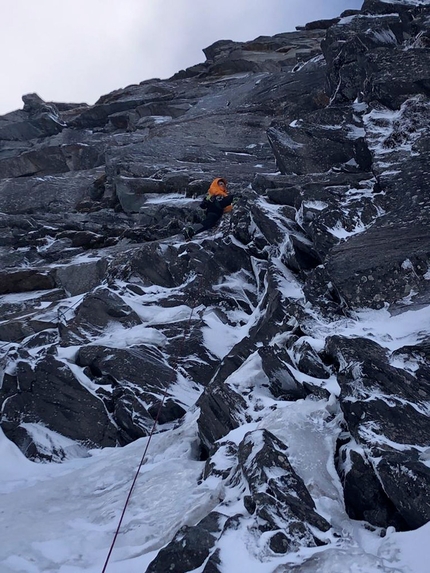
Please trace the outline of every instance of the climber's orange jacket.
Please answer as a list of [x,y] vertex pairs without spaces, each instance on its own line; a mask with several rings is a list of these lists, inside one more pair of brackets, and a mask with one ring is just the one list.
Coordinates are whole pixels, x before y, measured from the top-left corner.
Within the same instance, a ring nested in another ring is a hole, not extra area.
[[[210,186],[207,194],[206,201],[213,201],[213,197],[221,197],[230,198],[227,188],[227,181],[223,178],[217,178],[213,180]],[[230,201],[222,201],[223,204],[227,204],[223,209],[223,213],[227,213],[231,211],[232,207],[231,203],[232,201],[232,197]]]

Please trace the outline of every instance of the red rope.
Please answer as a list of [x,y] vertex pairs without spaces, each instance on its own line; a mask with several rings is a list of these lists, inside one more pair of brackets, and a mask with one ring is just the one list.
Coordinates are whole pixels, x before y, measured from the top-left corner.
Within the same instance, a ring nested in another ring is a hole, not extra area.
[[[155,418],[142,456],[127,496],[118,524],[106,559],[101,573],[105,573],[119,533],[121,528],[122,522],[139,474],[149,447],[151,440],[156,428],[167,393],[168,389],[176,374],[176,369],[173,367],[172,380],[167,384],[162,396],[162,399],[158,408],[157,414]],[[187,333],[189,329],[194,309],[196,294],[192,303],[191,310],[181,343],[181,345],[177,356],[181,356]],[[201,275],[197,290],[197,294],[200,290],[202,277]]]
[[157,414],[150,432],[148,440],[130,488],[117,526],[109,551],[103,568],[101,573],[105,573],[108,564],[115,544],[121,527],[124,516],[138,477],[140,470],[142,466],[149,447],[150,442],[154,433],[167,393],[168,386],[166,386],[160,405],[158,409]]

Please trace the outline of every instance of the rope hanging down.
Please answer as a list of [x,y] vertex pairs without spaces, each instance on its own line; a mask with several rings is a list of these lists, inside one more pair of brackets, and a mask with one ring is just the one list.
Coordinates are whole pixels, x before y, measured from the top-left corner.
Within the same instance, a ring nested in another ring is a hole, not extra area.
[[124,517],[141,469],[145,459],[152,438],[155,432],[156,427],[167,395],[168,389],[173,382],[176,375],[176,367],[178,359],[182,354],[183,348],[190,326],[195,307],[196,297],[200,291],[202,279],[202,275],[200,275],[198,285],[193,297],[190,314],[186,325],[184,329],[183,336],[181,340],[181,344],[176,357],[175,358],[175,363],[172,367],[172,378],[166,386],[163,392],[161,400],[143,453],[136,471],[126,499],[124,505],[112,542],[101,573],[105,573],[123,522]]

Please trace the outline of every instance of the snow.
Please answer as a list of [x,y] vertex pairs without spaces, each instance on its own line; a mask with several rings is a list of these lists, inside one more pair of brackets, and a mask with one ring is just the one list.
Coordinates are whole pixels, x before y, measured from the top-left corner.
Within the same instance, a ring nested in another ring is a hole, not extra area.
[[[87,449],[72,440],[61,435],[56,432],[52,431],[40,424],[34,423],[22,423],[21,425],[29,434],[41,453],[53,458],[51,460],[59,462],[65,459],[72,459],[78,457],[86,457],[87,453]],[[58,450],[67,454],[64,459],[64,454],[60,457],[55,455],[52,456],[52,452]]]
[[[343,205],[345,205],[364,198],[373,199],[374,194],[373,190],[373,186],[374,180],[364,182],[366,185],[362,188],[356,189],[358,188],[351,188],[345,193],[346,200]],[[381,216],[383,213],[382,211],[379,215]]]
[[236,332],[236,328],[222,322],[213,309],[207,312],[206,312],[203,319],[206,325],[206,327],[202,329],[204,344],[208,350],[220,359],[224,358],[233,347],[240,339],[240,334]]
[[305,145],[304,144],[294,141],[288,134],[280,132],[277,132],[277,136],[279,140],[284,146],[293,150],[295,150],[303,147]]
[[[345,512],[341,484],[334,465],[336,441],[342,430],[342,416],[335,398],[340,390],[334,377],[324,380],[313,378],[290,366],[294,378],[328,389],[331,396],[327,399],[310,398],[289,402],[276,400],[271,396],[259,352],[254,352],[224,382],[244,397],[249,407],[243,423],[219,442],[220,448],[211,460],[219,470],[232,467],[226,443],[239,444],[248,432],[267,429],[287,445],[288,459],[309,490],[319,513],[331,523],[326,546],[302,549],[285,555],[275,556],[267,552],[267,535],[256,534],[242,502],[243,493],[228,487],[214,475],[202,481],[204,462],[200,461],[197,428],[199,410],[194,405],[203,388],[178,372],[171,393],[189,409],[181,424],[153,435],[145,460],[137,478],[106,573],[143,573],[163,545],[169,542],[180,527],[197,523],[214,508],[227,516],[242,515],[239,527],[228,530],[219,540],[221,573],[240,571],[255,573],[428,573],[430,524],[409,532],[369,530],[365,523],[351,520]],[[34,422],[25,426],[38,443],[50,451],[56,446],[68,454],[62,463],[34,463],[25,458],[19,449],[0,432],[0,573],[100,573],[107,557],[128,494],[149,438],[142,438],[122,448],[79,451],[79,445]],[[215,293],[227,293],[241,303],[236,308],[223,311],[208,307],[193,309],[186,305],[162,306],[161,302],[180,290],[155,286],[141,288],[142,294],[133,293],[118,281],[117,291],[139,316],[143,323],[127,330],[113,322],[93,343],[120,349],[143,343],[163,347],[166,337],[156,326],[180,323],[188,320],[203,321],[201,331],[206,349],[220,360],[228,354],[232,347],[247,336],[251,327],[260,319],[266,286],[259,278],[261,269],[256,261],[253,274],[243,270],[224,277],[213,289]],[[430,337],[430,305],[394,315],[388,306],[380,310],[360,309],[353,316],[327,321],[308,308],[307,336],[300,338],[319,352],[328,336],[364,337],[375,341],[390,352]],[[270,269],[283,296],[301,298],[303,294],[300,285],[282,263],[282,257],[288,246],[288,229],[284,226],[286,239],[273,250]],[[94,393],[94,385],[73,362],[77,347],[59,348],[59,358],[65,362],[80,382]],[[406,365],[400,355],[391,363],[412,372],[418,367],[411,358]],[[1,299],[11,304],[26,302],[30,295],[6,295]],[[265,205],[273,220],[282,225],[279,206]],[[430,448],[417,448],[424,463],[430,463]],[[383,439],[368,427],[369,437],[374,441]],[[282,344],[283,334],[279,334],[268,345]],[[79,298],[69,298],[67,304],[73,306]],[[289,355],[294,365],[294,348]]]
[[[264,553],[264,539],[254,537],[245,520],[237,530],[231,528],[220,540],[221,570],[226,573],[233,571],[268,573],[284,571],[330,573],[427,573],[430,556],[430,547],[426,541],[430,533],[430,523],[415,531],[399,533],[389,529],[383,538],[378,531],[369,531],[363,523],[350,520],[343,507],[339,480],[333,463],[335,443],[340,430],[336,401],[308,399],[294,402],[277,402],[263,392],[264,376],[258,354],[254,353],[226,382],[243,391],[259,386],[258,397],[264,408],[255,420],[242,425],[222,440],[239,443],[248,431],[266,428],[287,444],[289,460],[308,488],[320,514],[329,519],[338,538],[333,536],[327,546],[302,550],[277,558]],[[99,573],[106,559],[123,506],[147,440],[143,438],[123,448],[111,448],[88,452],[88,457],[68,460],[61,464],[45,464],[31,462],[0,432],[0,533],[2,541],[0,551],[0,572],[5,573]],[[220,483],[213,479],[200,481],[204,463],[197,460],[197,409],[188,413],[182,426],[153,436],[145,462],[140,473],[107,569],[107,573],[142,573],[160,549],[181,526],[195,524],[215,507],[225,514],[238,510],[238,506],[226,507],[226,495]],[[345,336],[367,336],[391,350],[416,342],[430,332],[430,307],[393,316],[388,309],[359,311],[353,319],[345,319],[329,325],[315,315],[310,342],[321,348],[325,337],[339,332]],[[230,467],[222,446],[214,459],[218,467]],[[226,335],[222,326],[213,322],[212,327],[221,339]],[[239,280],[237,276],[229,280],[230,285]]]
[[303,203],[304,207],[321,211],[325,209],[329,206],[326,202],[322,201],[304,201]]
[[349,130],[347,134],[348,139],[355,140],[360,138],[364,138],[365,134],[365,132],[364,128],[351,124],[348,125]]
[[145,206],[152,204],[166,204],[171,205],[172,203],[176,205],[180,205],[182,207],[196,202],[196,200],[189,198],[182,194],[178,193],[162,194],[155,194],[145,194],[145,196],[149,198],[145,202]]
[[243,270],[239,272],[225,277],[221,284],[212,287],[215,292],[221,293],[226,292],[236,300],[244,303],[250,308],[248,312],[240,308],[225,311],[225,316],[229,319],[228,323],[222,320],[218,314],[217,309],[208,307],[203,314],[203,320],[206,326],[202,328],[202,332],[205,346],[212,353],[220,359],[224,358],[236,344],[248,335],[250,330],[258,321],[261,317],[261,312],[259,304],[253,304],[251,298],[255,298],[257,294],[256,288],[252,285],[251,278],[247,272]]
[[349,16],[341,18],[337,24],[338,25],[347,25],[351,23],[356,16],[357,15],[351,15],[353,16]]
[[[0,569],[1,573],[32,572],[72,573],[100,571],[108,550],[123,505],[147,439],[143,439],[123,448],[91,452],[92,456],[55,465],[30,463],[0,432],[0,448],[2,463],[0,468],[1,516],[0,520],[1,528]],[[217,492],[211,490],[204,484],[196,486],[204,463],[195,460],[195,414],[173,435],[159,434],[153,436],[147,462],[141,470],[123,525],[109,571],[142,572],[152,558],[151,553],[166,543],[180,526],[197,522],[218,503]]]
[[[380,168],[390,167],[390,163],[382,161],[395,151],[397,155],[401,152],[406,153],[407,156],[412,153],[417,154],[413,149],[413,145],[423,132],[426,127],[418,127],[410,117],[410,108],[417,104],[428,106],[427,102],[422,103],[420,96],[414,96],[404,102],[399,110],[392,110],[384,107],[376,108],[363,116],[363,120],[367,136],[369,140],[369,146],[379,161]],[[389,139],[394,135],[397,142],[393,151],[393,144]],[[386,176],[388,170],[384,168]]]
[[236,344],[248,335],[250,330],[258,321],[261,316],[261,311],[257,306],[249,316],[244,313],[241,315],[247,317],[246,323],[241,326],[237,327],[226,324],[219,318],[212,308],[204,314],[203,319],[206,325],[202,330],[203,337],[206,348],[220,359],[224,358]]
[[163,346],[167,340],[163,334],[154,328],[147,328],[142,325],[138,325],[130,328],[126,328],[120,324],[112,322],[110,326],[107,327],[103,335],[99,337],[93,337],[91,344],[96,345],[101,345],[114,348],[128,348],[131,346],[138,344],[151,344],[157,346]]
[[367,103],[358,101],[358,100],[359,99],[355,100],[352,106],[353,110],[358,113],[360,113],[366,111],[368,107],[368,105]]
[[381,0],[383,3],[394,4],[416,5],[414,6],[426,5],[428,2],[428,0]]
[[336,335],[351,337],[360,337],[372,339],[392,352],[404,346],[414,345],[427,338],[430,334],[430,306],[425,306],[417,310],[411,310],[398,314],[392,314],[388,307],[377,310],[369,309],[356,310],[354,318],[343,318],[337,321],[327,322],[317,316],[310,319],[309,327],[312,332],[312,336],[303,337],[302,340],[307,342],[317,350],[321,348],[321,343],[327,336]]
[[397,45],[397,40],[392,30],[380,30],[378,31],[372,31],[371,30],[370,35],[374,37],[377,42],[380,43],[390,45]]
[[42,290],[40,291],[36,291],[26,292],[20,293],[6,294],[0,296],[0,305],[13,304],[17,304],[31,300],[34,300],[43,296],[51,291]]
[[355,227],[352,230],[348,231],[344,228],[340,222],[338,221],[334,228],[327,228],[328,233],[329,232],[334,236],[340,239],[345,239],[353,235],[361,233],[369,227],[361,223],[357,223]]

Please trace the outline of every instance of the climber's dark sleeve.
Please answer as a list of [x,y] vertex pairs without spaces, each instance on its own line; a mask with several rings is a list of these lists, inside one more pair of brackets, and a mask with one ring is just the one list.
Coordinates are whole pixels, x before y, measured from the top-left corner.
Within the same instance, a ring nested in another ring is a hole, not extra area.
[[221,201],[219,202],[221,207],[224,209],[226,207],[232,204],[233,201],[235,197],[234,196],[229,194],[227,197],[223,197]]

